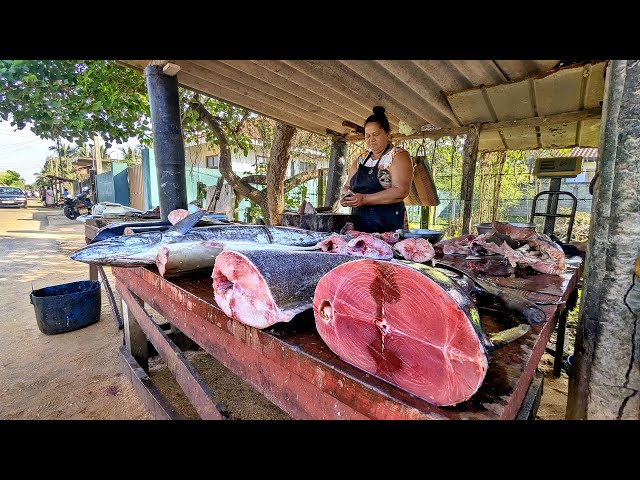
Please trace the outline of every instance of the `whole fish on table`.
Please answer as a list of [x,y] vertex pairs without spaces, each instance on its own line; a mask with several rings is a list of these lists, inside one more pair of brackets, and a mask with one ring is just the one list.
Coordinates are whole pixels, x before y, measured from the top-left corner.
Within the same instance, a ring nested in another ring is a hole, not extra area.
[[217,225],[209,227],[192,228],[206,212],[201,211],[188,216],[166,231],[160,232],[147,232],[115,237],[83,247],[72,254],[70,258],[84,263],[128,267],[151,265],[155,264],[157,255],[161,246],[169,244],[211,241],[239,241],[263,244],[270,244],[293,245],[303,247],[315,246],[319,242],[330,236],[332,232],[319,232],[290,227],[251,225]]
[[242,241],[223,240],[219,241],[187,242],[171,243],[160,246],[156,259],[156,265],[161,276],[170,277],[200,270],[209,270],[213,268],[217,257],[223,250],[270,250],[303,251],[319,250],[320,246],[303,247],[294,245],[268,244]]
[[[444,268],[457,274],[456,282],[465,288],[468,293],[472,294],[481,300],[483,296],[490,296],[496,300],[509,312],[513,314],[517,317],[525,320],[531,325],[539,325],[546,322],[546,315],[544,311],[538,307],[536,303],[532,302],[524,297],[510,292],[495,285],[489,281],[481,278],[466,270],[454,267],[438,260],[432,259],[432,265],[438,268]],[[467,282],[466,277],[470,279],[471,283]]]

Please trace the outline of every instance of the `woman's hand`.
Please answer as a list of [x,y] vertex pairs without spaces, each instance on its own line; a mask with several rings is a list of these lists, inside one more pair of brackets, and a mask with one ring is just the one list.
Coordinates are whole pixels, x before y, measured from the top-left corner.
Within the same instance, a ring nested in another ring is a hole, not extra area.
[[360,207],[366,204],[366,194],[355,193],[351,193],[343,197],[340,203],[342,206],[354,208],[355,207]]

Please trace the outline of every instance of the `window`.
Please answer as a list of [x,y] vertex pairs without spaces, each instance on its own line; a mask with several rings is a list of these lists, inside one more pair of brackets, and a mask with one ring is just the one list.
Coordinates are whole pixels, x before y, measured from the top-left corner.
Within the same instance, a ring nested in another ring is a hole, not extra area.
[[217,155],[212,155],[210,156],[206,156],[206,167],[208,168],[212,168],[216,169],[219,168],[219,156]]

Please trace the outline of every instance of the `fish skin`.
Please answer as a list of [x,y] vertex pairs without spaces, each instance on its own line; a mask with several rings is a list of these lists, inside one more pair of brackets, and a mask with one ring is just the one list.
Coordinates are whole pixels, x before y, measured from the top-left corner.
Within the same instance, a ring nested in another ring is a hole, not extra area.
[[110,224],[100,228],[90,243],[94,243],[125,234],[124,232],[127,227],[143,227],[148,228],[150,232],[155,226],[159,232],[166,227],[167,229],[171,227],[171,223],[168,221],[158,221],[156,222],[127,222]]
[[172,243],[185,242],[220,241],[226,240],[264,244],[277,244],[307,247],[313,246],[329,236],[332,232],[318,232],[291,227],[275,226],[241,225],[217,225],[209,227],[192,228],[183,234],[176,228],[183,222],[192,217],[187,217],[176,224],[173,229],[162,232],[146,232],[115,237],[83,247],[71,255],[72,259],[83,263],[127,267],[154,265],[160,246]]
[[[218,255],[212,272],[214,297],[219,307],[230,317],[246,325],[261,329],[269,327],[275,323],[290,321],[295,315],[312,307],[315,289],[320,278],[337,266],[359,260],[354,256],[317,251],[293,251],[278,249],[240,249],[236,250],[225,250]],[[245,290],[248,286],[254,289],[259,286],[260,296]],[[253,278],[242,267],[249,267],[258,274]]]
[[450,265],[449,264],[432,259],[433,265],[448,269],[467,277],[476,284],[480,292],[484,292],[494,296],[508,311],[525,320],[531,325],[535,326],[540,325],[546,322],[546,313],[534,303],[522,296],[517,295],[498,287],[487,280],[482,279],[470,272]]

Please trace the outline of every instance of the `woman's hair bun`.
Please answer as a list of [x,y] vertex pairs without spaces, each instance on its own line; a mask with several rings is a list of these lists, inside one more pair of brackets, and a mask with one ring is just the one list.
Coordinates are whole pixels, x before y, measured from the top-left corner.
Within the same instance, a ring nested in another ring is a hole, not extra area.
[[383,115],[385,112],[385,108],[382,106],[374,106],[373,109],[373,113],[376,115]]

